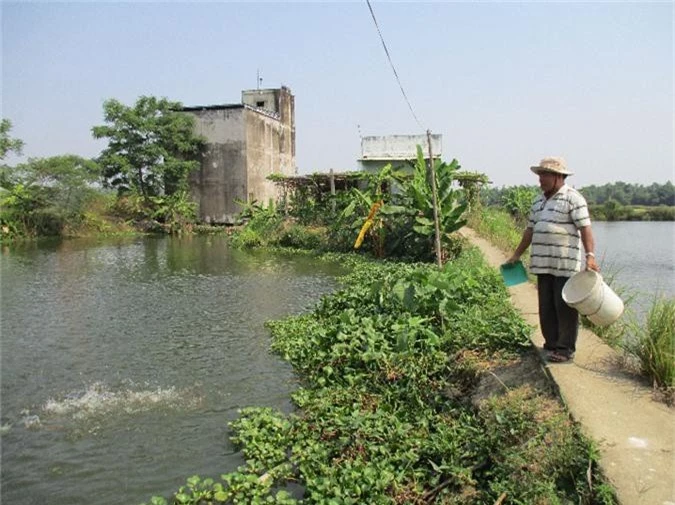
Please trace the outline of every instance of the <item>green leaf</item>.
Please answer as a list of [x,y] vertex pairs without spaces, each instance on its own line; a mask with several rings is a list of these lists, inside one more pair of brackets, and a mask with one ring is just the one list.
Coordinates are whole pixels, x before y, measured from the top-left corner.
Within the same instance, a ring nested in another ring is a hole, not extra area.
[[215,500],[222,502],[223,502],[227,501],[230,497],[230,493],[229,493],[224,490],[219,490],[221,491],[216,491],[213,496]]
[[434,229],[427,226],[413,225],[413,230],[417,233],[421,235],[428,236],[432,235],[434,233]]
[[416,222],[422,225],[427,226],[433,227],[435,222],[431,219],[424,217],[419,217],[419,216],[415,218]]
[[386,204],[379,208],[379,213],[386,215],[393,215],[405,213],[408,209],[404,206]]
[[180,503],[188,503],[190,500],[190,498],[187,494],[183,493],[177,493],[175,496],[176,501],[177,501]]

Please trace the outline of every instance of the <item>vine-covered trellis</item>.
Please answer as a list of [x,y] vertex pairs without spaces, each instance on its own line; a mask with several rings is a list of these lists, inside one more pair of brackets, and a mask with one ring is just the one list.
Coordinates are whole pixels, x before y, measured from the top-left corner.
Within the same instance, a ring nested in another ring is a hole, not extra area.
[[481,204],[480,199],[480,194],[482,186],[491,182],[485,174],[477,172],[461,171],[455,174],[454,178],[465,191],[470,213],[479,210]]
[[[371,173],[359,171],[337,173],[332,171],[325,173],[315,173],[306,175],[288,176],[277,174],[269,175],[268,179],[274,182],[280,190],[280,204],[286,214],[290,211],[291,206],[305,206],[313,202],[323,205],[329,198],[334,198],[337,192],[343,192],[355,187],[359,187],[369,177],[373,177]],[[480,208],[480,193],[483,186],[490,183],[488,176],[480,172],[458,171],[453,177],[465,192],[469,210],[473,212]]]
[[368,175],[364,172],[352,172],[336,173],[331,170],[329,173],[315,173],[307,175],[285,176],[278,174],[269,175],[268,179],[274,182],[281,191],[281,204],[287,214],[291,204],[300,206],[305,205],[311,200],[322,203],[328,198],[335,195],[337,191],[346,191],[354,187],[358,187],[360,181],[364,180]]

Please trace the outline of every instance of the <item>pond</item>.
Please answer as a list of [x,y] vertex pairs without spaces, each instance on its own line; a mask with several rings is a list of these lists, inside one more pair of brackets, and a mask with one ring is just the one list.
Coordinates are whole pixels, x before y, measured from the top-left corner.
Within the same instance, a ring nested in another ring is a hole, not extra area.
[[604,274],[608,278],[613,278],[612,285],[625,292],[626,297],[633,296],[632,309],[639,313],[644,312],[656,295],[675,297],[675,222],[593,222],[593,227],[597,256]]
[[2,357],[2,461],[1,476],[3,504],[112,504],[145,502],[154,494],[168,496],[194,474],[216,477],[244,463],[229,442],[227,422],[236,418],[238,409],[248,406],[268,406],[287,411],[291,409],[289,395],[296,387],[291,367],[269,352],[270,337],[264,322],[310,309],[322,295],[335,290],[339,266],[307,257],[232,250],[224,237],[160,238],[89,241],[76,240],[6,249],[0,257]]

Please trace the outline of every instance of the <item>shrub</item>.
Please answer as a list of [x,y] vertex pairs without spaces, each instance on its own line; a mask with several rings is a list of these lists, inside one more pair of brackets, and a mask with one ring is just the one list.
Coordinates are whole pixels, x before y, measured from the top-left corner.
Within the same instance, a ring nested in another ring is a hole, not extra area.
[[531,207],[535,199],[539,192],[538,188],[531,186],[514,186],[506,189],[502,196],[501,204],[514,218],[519,225],[524,226],[527,222]]
[[280,246],[301,249],[320,249],[325,246],[325,232],[323,228],[313,227],[307,227],[291,223],[283,225],[280,227],[276,241]]
[[246,248],[251,248],[260,247],[267,244],[263,237],[260,233],[250,228],[245,228],[240,230],[233,236],[232,243],[235,247]]
[[274,207],[270,206],[266,208],[253,202],[245,205],[244,211],[242,212],[241,217],[248,220],[247,224],[240,230],[235,233],[233,237],[233,244],[237,247],[251,248],[270,245],[274,245],[276,238],[276,232],[280,225],[283,219],[276,211]]
[[647,208],[646,211],[647,219],[654,221],[675,221],[675,207],[671,206],[659,205],[661,206]]

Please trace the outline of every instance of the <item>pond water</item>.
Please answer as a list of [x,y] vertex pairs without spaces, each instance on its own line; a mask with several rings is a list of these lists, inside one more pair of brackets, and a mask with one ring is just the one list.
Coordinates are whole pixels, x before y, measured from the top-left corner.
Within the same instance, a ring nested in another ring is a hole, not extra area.
[[592,226],[596,243],[596,254],[605,277],[612,278],[612,286],[617,286],[617,290],[625,290],[627,295],[634,296],[633,307],[638,313],[647,308],[657,294],[675,298],[675,222],[594,222]]
[[56,505],[141,503],[154,494],[167,496],[194,474],[216,477],[244,463],[228,441],[228,424],[244,406],[268,406],[287,411],[291,408],[289,396],[296,386],[290,366],[269,352],[270,336],[263,322],[310,309],[322,295],[335,289],[339,266],[304,257],[233,251],[222,237],[162,238],[90,242],[77,240],[7,249],[0,255],[1,304],[2,504]]

